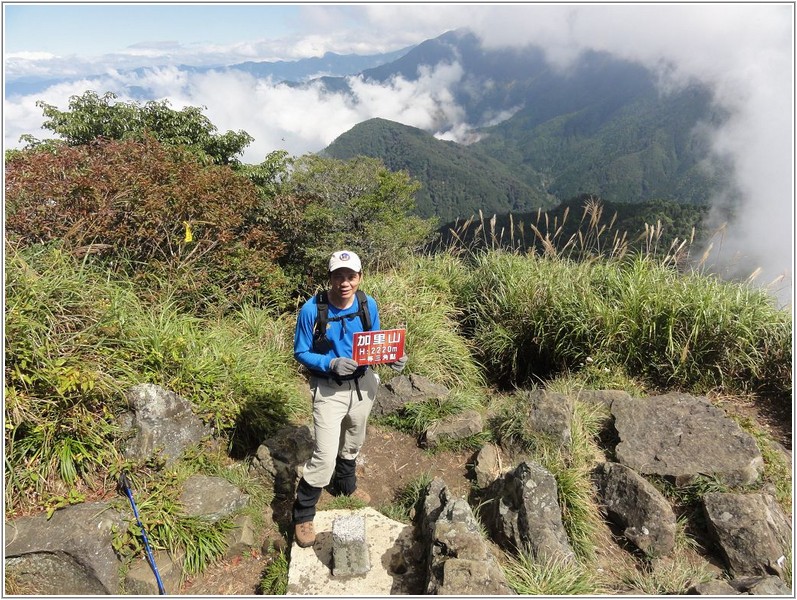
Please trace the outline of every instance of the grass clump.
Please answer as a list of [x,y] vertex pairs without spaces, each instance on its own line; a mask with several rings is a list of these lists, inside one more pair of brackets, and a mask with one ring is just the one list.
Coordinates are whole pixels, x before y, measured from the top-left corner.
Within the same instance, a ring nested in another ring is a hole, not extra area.
[[762,482],[768,482],[774,485],[776,493],[775,497],[780,506],[787,514],[791,512],[793,488],[792,483],[792,468],[789,460],[772,436],[755,424],[749,417],[735,418],[742,429],[754,438],[764,461],[764,469]]
[[264,325],[266,309],[243,308],[240,313],[209,323],[173,309],[169,304],[159,304],[137,315],[138,321],[130,326],[137,333],[132,339],[133,351],[142,357],[141,369],[147,378],[192,401],[197,414],[219,431],[229,435],[234,452],[239,453],[261,441],[263,436],[308,410],[298,387],[296,363],[287,348],[292,339],[293,323],[290,318],[271,315],[270,324]]
[[588,595],[595,595],[603,593],[602,587],[589,572],[577,563],[560,559],[554,559],[538,562],[527,552],[522,552],[515,556],[508,556],[502,566],[509,585],[518,595],[561,596]]
[[[179,498],[185,481],[197,474],[223,478],[249,497],[247,505],[241,512],[250,516],[256,527],[264,527],[263,509],[273,500],[273,492],[258,479],[250,476],[246,464],[232,464],[223,449],[216,446],[190,448],[185,452],[181,460],[169,469],[157,472],[143,468],[134,469],[134,497],[152,549],[166,550],[173,556],[182,556],[183,568],[186,574],[199,574],[219,559],[228,548],[227,533],[234,528],[233,515],[214,521],[185,514]],[[116,551],[124,558],[139,556],[143,551],[141,531],[135,520],[130,519],[126,530],[116,532],[113,544]]]
[[609,371],[642,378],[648,385],[686,389],[701,393],[714,388],[762,391],[786,399],[791,393],[790,314],[776,308],[773,299],[763,290],[694,273],[686,274],[644,255],[628,255],[621,259],[575,262],[554,257],[524,256],[493,250],[474,256],[470,282],[466,287],[466,321],[478,352],[477,356],[495,384],[524,386],[538,379],[550,379],[563,372],[577,372],[592,361]]
[[[185,473],[172,472],[158,474],[157,478],[150,476],[146,483],[134,481],[136,506],[152,550],[166,550],[173,556],[183,556],[182,567],[186,574],[198,574],[218,560],[227,548],[226,533],[234,526],[230,517],[214,522],[197,517],[185,515],[179,500],[182,482],[187,478]],[[114,532],[113,549],[124,559],[131,559],[144,553],[142,530],[132,517],[126,529]]]
[[643,562],[638,568],[624,574],[621,578],[621,583],[628,587],[634,593],[649,595],[679,595],[686,594],[692,587],[701,583],[707,583],[713,580],[715,576],[704,562],[690,559],[682,552],[676,551],[671,557]]
[[13,511],[19,504],[31,504],[51,496],[64,496],[69,488],[80,484],[84,490],[99,485],[99,473],[119,459],[114,443],[119,431],[113,416],[120,406],[120,381],[130,377],[121,342],[103,343],[116,326],[114,316],[121,306],[134,306],[137,302],[127,287],[108,282],[97,273],[73,260],[55,245],[20,252],[6,245],[5,394],[6,505]]
[[426,490],[432,481],[431,475],[427,473],[419,476],[408,483],[396,492],[395,498],[393,502],[381,506],[377,509],[387,517],[396,521],[409,524],[412,521],[414,508],[417,506]]
[[376,298],[379,305],[381,328],[407,328],[405,349],[409,359],[405,372],[418,374],[448,388],[472,391],[478,390],[484,383],[479,366],[474,362],[470,343],[460,333],[461,312],[457,307],[451,294],[450,283],[441,275],[440,260],[417,261],[401,270],[370,275],[363,281],[363,289]]
[[272,557],[265,570],[259,584],[259,590],[261,594],[272,596],[281,596],[287,593],[289,567],[289,560],[284,551],[280,551]]
[[483,395],[456,390],[443,397],[433,398],[421,401],[409,402],[396,413],[382,418],[380,422],[390,425],[408,434],[417,435],[426,431],[436,423],[447,417],[463,413],[470,410],[480,411],[485,401]]
[[571,428],[570,440],[563,446],[559,441],[531,430],[527,425],[528,407],[528,394],[520,392],[505,400],[494,422],[493,433],[502,444],[516,448],[519,454],[527,456],[551,473],[556,481],[562,520],[572,548],[579,559],[589,564],[594,560],[596,534],[602,523],[598,505],[591,479],[591,472],[599,452],[597,441],[605,416],[603,407],[576,403]]

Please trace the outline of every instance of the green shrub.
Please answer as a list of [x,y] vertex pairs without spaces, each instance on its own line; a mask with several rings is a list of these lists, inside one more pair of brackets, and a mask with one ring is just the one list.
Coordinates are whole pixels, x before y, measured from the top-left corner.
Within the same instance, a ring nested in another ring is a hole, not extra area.
[[125,375],[127,368],[118,344],[106,345],[99,340],[116,326],[110,315],[118,305],[132,301],[132,297],[124,287],[112,284],[89,269],[82,268],[56,246],[35,248],[25,254],[6,244],[5,381],[5,408],[6,504],[13,509],[20,501],[35,502],[37,497],[65,496],[63,484],[73,486],[80,480],[91,485],[95,474],[118,459],[114,441],[119,432],[113,417],[120,406],[120,387],[117,375]]
[[305,155],[293,161],[291,175],[285,181],[281,191],[282,196],[289,197],[300,208],[290,220],[293,227],[280,229],[287,249],[281,263],[288,272],[301,274],[306,294],[326,280],[326,267],[330,253],[341,248],[348,248],[360,254],[367,274],[404,264],[430,240],[436,226],[436,220],[420,218],[414,214],[415,194],[420,184],[403,171],[392,172],[378,159],[362,156],[345,161],[313,155]]

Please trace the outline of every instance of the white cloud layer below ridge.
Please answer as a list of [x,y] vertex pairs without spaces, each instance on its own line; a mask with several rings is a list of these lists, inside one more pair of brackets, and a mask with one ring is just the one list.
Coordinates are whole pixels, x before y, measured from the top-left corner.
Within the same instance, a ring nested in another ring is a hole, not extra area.
[[[48,137],[39,129],[43,119],[34,101],[41,100],[65,109],[70,96],[92,89],[98,92],[114,91],[125,101],[129,84],[151,89],[154,99],[168,99],[175,109],[188,105],[208,107],[204,114],[222,131],[243,129],[255,138],[243,160],[258,163],[271,150],[284,149],[293,154],[318,151],[357,123],[376,116],[441,133],[445,139],[467,139],[471,127],[449,93],[449,86],[464,75],[457,64],[426,70],[417,82],[396,79],[383,86],[351,78],[352,97],[323,93],[317,87],[295,88],[237,73],[184,73],[173,67],[151,68],[132,76],[123,70],[142,65],[147,54],[164,64],[229,64],[246,60],[288,60],[330,52],[363,54],[388,51],[430,38],[457,27],[469,27],[490,46],[537,44],[545,48],[548,60],[564,69],[584,49],[604,50],[660,71],[663,89],[696,79],[713,87],[716,105],[726,108],[731,118],[719,129],[706,130],[716,157],[734,165],[734,188],[720,192],[712,203],[717,207],[733,200],[737,217],[729,225],[714,257],[718,270],[744,276],[761,266],[760,282],[766,283],[782,275],[786,278],[780,299],[790,300],[793,266],[794,6],[785,4],[717,4],[560,5],[417,5],[303,6],[300,14],[307,28],[303,36],[291,39],[241,41],[229,46],[215,45],[146,44],[127,48],[112,56],[81,59],[31,51],[4,56],[6,78],[20,72],[43,76],[53,67],[60,76],[102,73],[73,83],[56,85],[34,95],[4,100],[4,145],[15,148],[22,133]],[[356,32],[330,23],[345,23],[357,27]]]
[[[549,13],[532,22],[521,19],[507,20],[499,35],[487,15],[481,33],[486,44],[505,45],[532,38],[545,47],[548,59],[564,68],[584,49],[605,50],[621,58],[637,61],[661,73],[663,88],[675,86],[694,78],[712,87],[716,104],[729,112],[729,120],[719,129],[710,129],[706,132],[717,159],[729,160],[735,173],[734,189],[720,191],[711,203],[718,210],[732,203],[736,216],[715,244],[710,263],[722,274],[745,278],[760,269],[756,280],[764,285],[774,281],[773,289],[782,303],[791,302],[793,279],[794,201],[794,102],[794,6],[730,5],[640,5],[624,6],[544,7]],[[713,226],[721,226],[717,210]]]

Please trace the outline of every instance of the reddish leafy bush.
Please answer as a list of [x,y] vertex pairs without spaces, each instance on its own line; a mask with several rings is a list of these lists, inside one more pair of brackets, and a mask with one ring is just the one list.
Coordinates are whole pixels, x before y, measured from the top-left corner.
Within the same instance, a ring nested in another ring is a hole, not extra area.
[[262,212],[262,199],[253,183],[227,166],[203,165],[187,151],[165,147],[150,137],[142,141],[97,140],[78,146],[23,151],[10,157],[6,164],[6,228],[9,239],[23,246],[59,240],[76,254],[90,253],[113,259],[118,268],[186,284],[184,292],[193,300],[271,300],[280,298],[286,281],[276,263],[285,248],[272,227],[251,217]]

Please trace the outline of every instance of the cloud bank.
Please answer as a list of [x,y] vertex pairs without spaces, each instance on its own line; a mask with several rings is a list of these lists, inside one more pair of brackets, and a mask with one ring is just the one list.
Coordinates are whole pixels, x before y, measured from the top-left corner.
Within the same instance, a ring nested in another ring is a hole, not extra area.
[[[205,114],[222,131],[244,129],[256,139],[242,159],[257,163],[270,151],[282,148],[295,155],[318,151],[359,122],[377,116],[428,130],[447,131],[446,139],[466,139],[470,128],[448,90],[464,74],[456,64],[425,70],[416,82],[397,79],[383,86],[351,78],[352,98],[323,92],[315,87],[300,89],[235,73],[182,74],[174,65],[182,63],[195,65],[230,64],[247,60],[288,60],[329,52],[369,54],[394,50],[458,27],[470,27],[489,47],[542,45],[550,62],[565,70],[583,49],[603,50],[658,71],[663,92],[697,79],[711,86],[716,104],[731,116],[721,129],[705,128],[716,161],[728,161],[734,168],[735,180],[712,200],[717,210],[731,204],[736,215],[713,250],[712,261],[717,271],[743,277],[760,267],[759,282],[766,283],[783,276],[779,296],[783,302],[791,299],[793,216],[793,100],[794,78],[793,6],[784,4],[568,5],[374,5],[301,7],[302,35],[291,39],[243,41],[230,46],[155,44],[127,48],[112,56],[79,59],[32,53],[5,56],[6,79],[20,73],[44,77],[55,71],[60,77],[98,74],[69,84],[57,84],[39,94],[5,99],[5,148],[16,147],[22,132],[46,138],[36,99],[66,108],[69,96],[90,89],[100,92],[113,91],[127,101],[129,85],[151,89],[154,99],[168,99],[173,107],[206,106]],[[125,75],[123,70],[144,65],[165,65]]]

